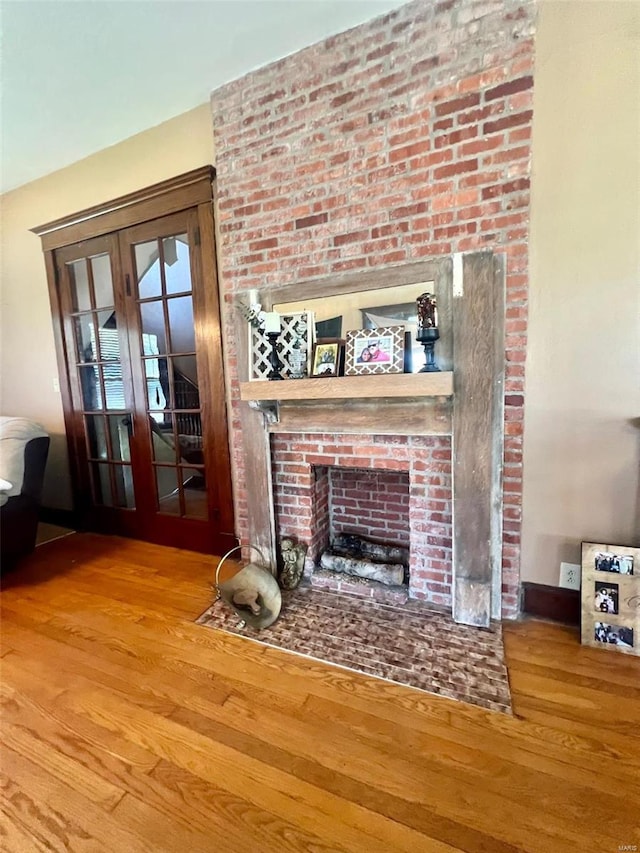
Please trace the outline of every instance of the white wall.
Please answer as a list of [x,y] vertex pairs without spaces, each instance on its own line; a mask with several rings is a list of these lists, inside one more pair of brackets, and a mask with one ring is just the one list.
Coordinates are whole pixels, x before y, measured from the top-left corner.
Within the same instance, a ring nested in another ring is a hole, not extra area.
[[640,5],[636,2],[546,2],[540,6],[536,53],[533,147],[530,309],[525,412],[522,580],[558,585],[559,561],[580,562],[580,540],[617,544],[640,544]]

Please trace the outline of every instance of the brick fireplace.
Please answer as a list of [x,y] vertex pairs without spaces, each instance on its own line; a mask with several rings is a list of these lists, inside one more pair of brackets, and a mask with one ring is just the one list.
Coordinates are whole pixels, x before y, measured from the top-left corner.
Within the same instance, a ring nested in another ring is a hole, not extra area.
[[[309,559],[315,563],[333,535],[339,532],[357,533],[375,541],[409,547],[409,597],[451,607],[451,564],[452,532],[451,505],[451,445],[449,436],[371,436],[334,433],[328,434],[276,434],[272,440],[276,520],[276,528],[284,534],[309,544]],[[350,586],[343,576],[334,588]]]
[[[250,494],[263,470],[252,466],[245,442],[252,418],[263,417],[240,401],[240,383],[247,378],[234,302],[253,287],[267,300],[281,286],[295,287],[301,300],[317,281],[343,281],[346,276],[398,271],[423,259],[453,258],[460,253],[488,250],[503,259],[506,303],[503,309],[500,464],[499,501],[501,516],[499,551],[502,616],[513,617],[518,613],[525,349],[527,321],[530,150],[532,113],[534,4],[512,0],[421,0],[258,70],[213,92],[212,101],[217,178],[217,216],[220,283],[226,307],[224,336],[238,533],[245,542],[254,536]],[[451,428],[436,429],[435,434],[379,434],[353,421],[349,430],[288,430],[272,425],[255,443],[271,441],[267,489],[274,493],[273,518],[264,520],[280,535],[295,534],[315,548],[312,509],[329,497],[322,471],[330,467],[403,472],[409,479],[412,595],[440,604],[451,601],[452,480],[453,474]]]

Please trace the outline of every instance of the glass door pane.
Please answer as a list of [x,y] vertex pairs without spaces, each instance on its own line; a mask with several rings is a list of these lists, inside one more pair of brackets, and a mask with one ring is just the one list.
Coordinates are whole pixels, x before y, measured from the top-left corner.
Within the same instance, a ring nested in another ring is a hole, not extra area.
[[165,238],[162,242],[164,266],[166,293],[171,295],[181,293],[191,292],[192,288],[190,267],[189,239],[187,234],[181,234],[174,237]]

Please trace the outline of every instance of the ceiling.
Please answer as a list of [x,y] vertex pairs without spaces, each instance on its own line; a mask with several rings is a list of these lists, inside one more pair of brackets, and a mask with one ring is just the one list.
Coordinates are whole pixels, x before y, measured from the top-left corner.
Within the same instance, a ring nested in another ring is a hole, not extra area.
[[65,166],[207,101],[211,90],[247,72],[402,5],[404,0],[157,0],[2,0],[1,114],[2,120],[1,191],[12,189]]

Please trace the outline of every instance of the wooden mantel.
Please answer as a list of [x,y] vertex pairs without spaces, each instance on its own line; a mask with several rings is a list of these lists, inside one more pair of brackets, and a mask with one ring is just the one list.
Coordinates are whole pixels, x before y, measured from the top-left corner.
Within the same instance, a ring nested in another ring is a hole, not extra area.
[[432,373],[402,374],[390,374],[275,381],[256,381],[241,383],[240,389],[242,401],[258,401],[323,400],[358,399],[448,397],[453,396],[453,372],[436,372]]
[[[267,488],[249,489],[247,504],[248,536],[275,566],[276,538],[270,437],[272,432],[318,431],[361,432],[406,435],[452,434],[453,453],[453,614],[455,621],[484,627],[501,616],[502,552],[502,476],[504,429],[504,335],[505,257],[485,251],[431,259],[417,263],[262,289],[260,295],[264,309],[300,299],[301,292],[307,300],[401,284],[432,282],[438,302],[440,323],[439,364],[448,370],[430,374],[390,374],[293,380],[241,382],[239,415],[244,457],[244,475],[248,483],[264,483]],[[249,376],[249,353],[246,320],[239,304],[246,304],[248,291],[235,294],[235,335],[238,342],[237,367],[240,376]]]

